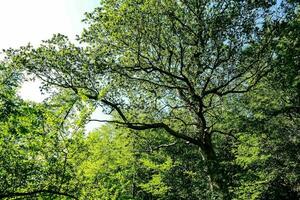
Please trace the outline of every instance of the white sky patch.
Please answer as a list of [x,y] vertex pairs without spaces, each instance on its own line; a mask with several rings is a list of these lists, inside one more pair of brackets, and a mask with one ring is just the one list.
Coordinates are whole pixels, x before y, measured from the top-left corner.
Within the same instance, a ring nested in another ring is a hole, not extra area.
[[44,94],[41,93],[39,88],[41,85],[41,81],[37,79],[33,81],[25,81],[22,85],[18,93],[21,97],[22,99],[27,100],[33,101],[36,102],[42,102],[46,97],[47,99],[48,95]]
[[[96,119],[107,120],[111,120],[111,116],[109,115],[107,115],[102,112],[102,108],[98,108],[92,113],[91,118],[92,119]],[[90,132],[96,128],[100,127],[102,125],[106,123],[97,122],[93,121],[87,123],[85,128],[86,132]]]
[[17,48],[22,45],[26,45],[29,42],[35,45],[39,44],[41,40],[49,39],[55,33],[60,33],[68,36],[72,39],[74,39],[76,34],[80,34],[84,24],[80,21],[84,18],[84,13],[88,11],[92,11],[93,8],[97,6],[98,0],[0,0],[0,22],[1,26],[0,39],[0,47],[1,49],[10,47]]

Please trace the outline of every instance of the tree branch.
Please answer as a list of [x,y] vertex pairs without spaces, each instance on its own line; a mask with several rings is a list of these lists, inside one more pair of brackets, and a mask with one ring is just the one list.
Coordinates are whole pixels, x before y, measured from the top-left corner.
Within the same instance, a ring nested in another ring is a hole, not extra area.
[[211,133],[217,133],[232,137],[233,138],[238,141],[238,138],[232,134],[232,132],[233,130],[229,131],[231,132],[225,132],[217,130],[212,130]]
[[163,123],[153,123],[149,124],[145,123],[136,123],[128,122],[123,122],[112,120],[104,120],[90,119],[89,121],[99,122],[106,123],[104,122],[111,123],[119,124],[123,125],[128,128],[135,130],[139,130],[158,129],[163,129],[171,135],[175,137],[176,138],[182,139],[198,146],[199,146],[199,142],[198,140],[183,134],[177,132],[171,128],[167,125]]

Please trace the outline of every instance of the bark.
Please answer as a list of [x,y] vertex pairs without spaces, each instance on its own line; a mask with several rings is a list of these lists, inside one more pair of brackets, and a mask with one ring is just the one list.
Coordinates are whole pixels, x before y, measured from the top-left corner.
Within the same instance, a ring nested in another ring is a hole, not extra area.
[[205,170],[208,176],[208,178],[210,189],[212,193],[221,193],[222,195],[222,199],[227,200],[225,199],[230,199],[229,194],[228,186],[227,186],[226,182],[222,181],[225,179],[224,176],[224,171],[222,168],[220,161],[217,156],[214,149],[211,139],[210,135],[207,135],[202,142],[203,143],[199,145],[201,150],[201,154],[205,164]]

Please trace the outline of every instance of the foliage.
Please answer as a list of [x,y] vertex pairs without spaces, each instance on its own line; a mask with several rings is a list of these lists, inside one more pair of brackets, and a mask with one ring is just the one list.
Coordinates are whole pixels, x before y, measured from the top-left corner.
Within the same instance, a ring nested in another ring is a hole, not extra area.
[[[88,25],[79,38],[81,45],[77,46],[59,33],[36,48],[29,46],[6,50],[6,59],[0,66],[0,129],[2,133],[0,137],[1,162],[0,169],[0,198],[26,197],[40,199],[213,199],[299,199],[299,113],[300,108],[299,49],[299,6],[297,1],[222,1],[114,0],[101,2],[99,8],[86,15],[85,21]],[[52,95],[42,103],[25,102],[18,97],[16,91],[26,73],[43,80],[42,90]],[[91,114],[100,106],[106,114],[112,115],[110,120],[92,119]],[[98,129],[86,134],[85,127],[91,121],[108,123]]]

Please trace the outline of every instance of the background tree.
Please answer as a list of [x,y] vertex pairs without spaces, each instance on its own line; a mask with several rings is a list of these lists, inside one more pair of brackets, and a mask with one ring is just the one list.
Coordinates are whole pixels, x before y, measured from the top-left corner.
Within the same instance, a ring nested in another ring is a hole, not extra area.
[[[46,109],[47,105],[24,101],[17,96],[17,90],[22,78],[21,72],[9,67],[9,63],[1,63],[0,68],[0,108],[1,112],[0,125],[0,198],[3,199],[41,199],[39,198],[48,199],[76,199],[76,184],[74,184],[74,174],[71,169],[75,168],[67,160],[70,154],[68,146],[73,143],[78,143],[77,135],[75,131],[72,132],[72,138],[66,139],[67,135],[62,131],[62,123],[66,123],[63,117],[68,111],[68,105],[64,99],[65,107],[60,106],[58,110],[54,105],[48,110]],[[73,184],[70,184],[72,178]]]

